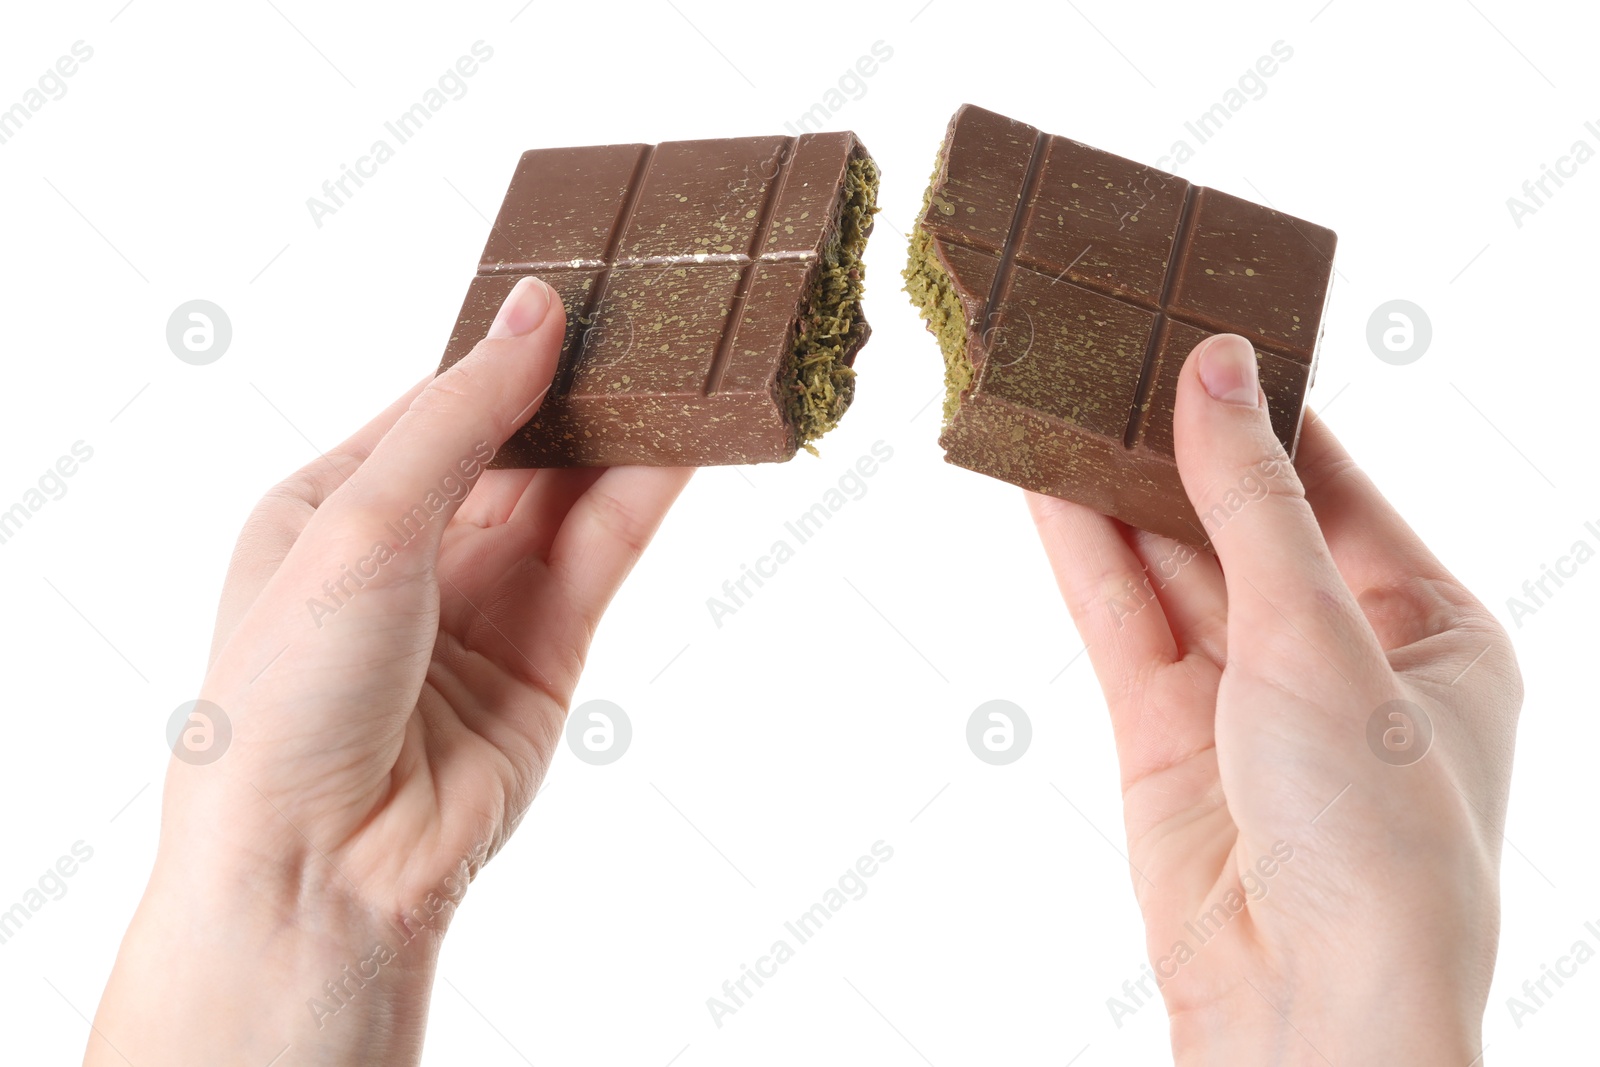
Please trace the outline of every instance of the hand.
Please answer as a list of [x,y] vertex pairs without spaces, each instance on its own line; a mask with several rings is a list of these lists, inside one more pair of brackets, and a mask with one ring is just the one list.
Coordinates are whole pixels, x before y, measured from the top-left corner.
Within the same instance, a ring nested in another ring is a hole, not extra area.
[[[1216,555],[1135,530],[1073,503],[1034,495],[1029,500],[1049,558],[1107,698],[1118,749],[1130,859],[1153,969],[1118,997],[1129,1013],[1161,993],[1169,1012],[1174,1053],[1179,1064],[1480,1064],[1481,1024],[1497,947],[1499,859],[1521,682],[1508,638],[1492,616],[1432,556],[1313,414],[1306,417],[1295,471],[1270,428],[1249,342],[1223,334],[1199,345],[1182,370],[1175,417],[1176,453],[1184,487],[1204,521]],[[1431,749],[1404,767],[1423,750],[1424,718],[1432,730]]]
[[244,527],[225,584],[202,698],[224,709],[234,736],[223,758],[202,767],[174,759],[167,776],[158,860],[99,1009],[86,1063],[416,1063],[439,939],[470,878],[505,841],[536,792],[561,734],[566,709],[601,614],[690,475],[685,469],[488,470],[482,464],[536,408],[552,378],[564,334],[564,310],[547,285],[530,277],[515,286],[482,344],[453,368],[411,390],[346,442],[269,492]]

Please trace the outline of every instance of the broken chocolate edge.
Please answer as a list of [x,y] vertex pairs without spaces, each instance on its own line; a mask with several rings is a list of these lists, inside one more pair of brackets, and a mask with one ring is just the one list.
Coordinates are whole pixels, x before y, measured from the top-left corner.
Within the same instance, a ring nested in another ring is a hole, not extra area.
[[954,418],[962,397],[971,386],[975,376],[975,365],[969,350],[972,325],[934,243],[934,237],[922,224],[931,205],[934,192],[942,183],[948,150],[960,115],[959,110],[950,123],[938,153],[909,242],[908,265],[902,272],[904,290],[918,307],[920,316],[937,339],[945,362],[943,419],[946,425]]
[[810,291],[796,322],[796,336],[777,377],[782,409],[795,431],[797,445],[816,455],[812,442],[837,426],[855,396],[853,360],[870,333],[862,309],[865,270],[862,257],[873,228],[880,174],[877,165],[857,139],[846,166],[845,179],[823,248],[810,273]]

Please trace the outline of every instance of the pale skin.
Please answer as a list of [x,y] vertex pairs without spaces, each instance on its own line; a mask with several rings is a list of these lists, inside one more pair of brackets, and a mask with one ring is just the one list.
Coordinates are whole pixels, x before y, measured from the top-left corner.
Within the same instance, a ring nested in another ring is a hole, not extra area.
[[[541,282],[519,282],[484,341],[456,367],[408,392],[347,441],[267,494],[243,530],[225,583],[202,697],[225,710],[234,734],[224,758],[207,765],[171,762],[157,860],[98,1010],[84,1063],[417,1064],[441,938],[471,876],[503,845],[539,789],[599,617],[691,474],[677,469],[486,471],[472,461],[508,438],[548,388],[565,326],[561,306]],[[1313,419],[1300,448],[1309,507],[1290,468],[1213,536],[1218,554],[1187,561],[1154,608],[1120,620],[1105,605],[1107,594],[1173,545],[1059,500],[1032,500],[1044,542],[1109,698],[1122,762],[1131,852],[1153,960],[1168,952],[1178,928],[1281,839],[1295,848],[1269,888],[1164,989],[1180,1063],[1470,1063],[1494,957],[1499,846],[1519,685],[1508,642],[1486,612],[1454,583]],[[1186,487],[1200,505],[1273,447],[1261,410],[1209,398],[1192,355],[1180,389],[1178,441]],[[1369,711],[1398,694],[1423,704],[1438,726],[1433,752],[1410,768],[1375,759],[1363,738]],[[392,527],[421,504],[432,517],[401,542]],[[1349,782],[1337,804],[1308,823]]]
[[[269,492],[245,526],[226,579],[208,671],[199,695],[227,712],[235,734],[225,757],[204,767],[173,760],[167,777],[158,860],[99,1007],[85,1062],[91,1065],[189,1063],[264,1065],[288,1046],[273,1066],[418,1063],[440,937],[453,909],[427,903],[460,896],[455,887],[503,845],[536,792],[560,736],[566,708],[602,611],[691,474],[674,468],[481,472],[469,496],[446,507],[333,614],[314,619],[307,600],[330,601],[322,585],[371,557],[375,542],[396,543],[391,525],[429,498],[487,443],[497,448],[525,418],[550,382],[565,326],[561,305],[542,282],[519,281],[484,342],[457,366],[403,396],[345,443]],[[377,974],[331,1017],[308,1008],[346,968]],[[380,942],[393,949],[391,962],[370,963]]]
[[[1080,506],[1036,495],[1030,502],[1044,545],[1107,698],[1120,760],[1129,860],[1179,1064],[1481,1064],[1481,1025],[1497,948],[1499,862],[1521,681],[1509,640],[1489,612],[1435,559],[1314,415],[1308,415],[1293,468],[1272,434],[1248,342],[1224,334],[1199,345],[1182,370],[1174,424],[1183,486],[1206,523],[1216,554],[1187,553],[1176,542],[1130,529]],[[1418,704],[1433,725],[1432,748],[1412,766],[1392,766],[1368,747],[1367,723],[1379,706],[1398,698]],[[1253,870],[1254,898],[1204,943],[1187,928],[1230,891],[1245,895],[1245,872]],[[1161,577],[1154,605],[1127,612],[1129,583],[1141,587],[1146,568]],[[1293,855],[1265,879],[1256,865],[1282,841]],[[1180,940],[1195,950],[1185,962],[1173,958]]]

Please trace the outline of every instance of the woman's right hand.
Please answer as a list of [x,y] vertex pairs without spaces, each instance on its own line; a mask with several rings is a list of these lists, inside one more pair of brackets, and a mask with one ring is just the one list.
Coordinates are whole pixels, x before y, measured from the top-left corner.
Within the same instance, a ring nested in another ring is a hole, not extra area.
[[1198,345],[1182,370],[1175,416],[1176,453],[1183,484],[1205,524],[1216,555],[1132,529],[1077,504],[1036,495],[1030,501],[1048,556],[1106,695],[1118,747],[1130,858],[1153,971],[1124,991],[1130,1013],[1161,992],[1179,1064],[1476,1064],[1498,937],[1498,871],[1521,683],[1510,642],[1497,621],[1432,555],[1313,414],[1307,414],[1295,469],[1272,431],[1249,342],[1221,334]]

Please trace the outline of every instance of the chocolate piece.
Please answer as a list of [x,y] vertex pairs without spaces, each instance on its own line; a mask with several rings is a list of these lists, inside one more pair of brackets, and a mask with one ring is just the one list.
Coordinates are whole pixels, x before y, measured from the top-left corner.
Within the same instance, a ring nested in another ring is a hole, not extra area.
[[1178,372],[1194,345],[1214,332],[1237,332],[1253,342],[1274,429],[1291,458],[1316,360],[1337,237],[1329,230],[967,104],[953,116],[912,240],[905,287],[941,344],[946,364],[946,422],[940,439],[947,461],[1040,492],[1077,501],[1137,526],[1192,543],[1205,544],[1206,532],[1182,488],[1173,454],[1173,416]]
[[442,360],[441,371],[465,356],[485,334],[501,302],[519,278],[536,273],[559,293],[567,314],[567,333],[555,378],[538,411],[500,450],[493,467],[734,464],[786,460],[834,425],[853,398],[853,359],[870,332],[860,313],[862,254],[876,208],[877,168],[853,133],[800,135],[532,150],[521,157]]

